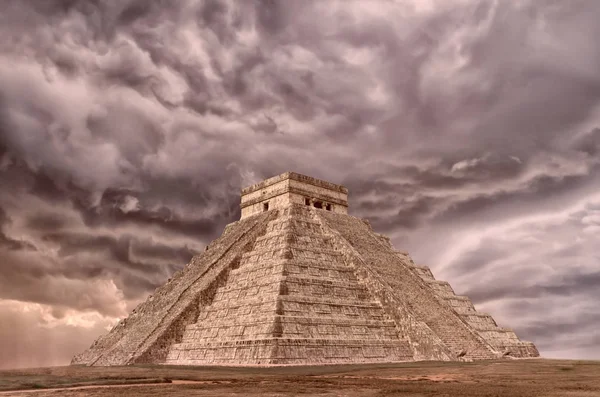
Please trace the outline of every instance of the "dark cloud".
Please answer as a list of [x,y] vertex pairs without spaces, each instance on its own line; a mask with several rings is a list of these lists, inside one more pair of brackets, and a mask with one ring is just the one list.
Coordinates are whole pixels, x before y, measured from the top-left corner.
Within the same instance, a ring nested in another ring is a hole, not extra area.
[[26,226],[31,229],[34,230],[51,233],[57,230],[64,228],[66,225],[66,221],[62,218],[62,214],[40,214],[36,216],[30,216],[26,221]]
[[[588,313],[577,317],[574,322],[562,323],[555,322],[551,323],[546,322],[533,325],[522,330],[524,336],[530,338],[536,338],[540,340],[539,347],[543,349],[553,349],[556,342],[555,335],[572,335],[582,331],[585,331],[594,333],[600,318],[597,313],[593,314]],[[590,339],[586,338],[571,341],[571,345],[576,348],[596,348],[598,339],[595,336]]]
[[[7,0],[0,7],[0,297],[15,302],[4,316],[16,315],[19,303],[35,306],[57,321],[84,315],[122,316],[221,233],[226,224],[239,218],[239,188],[291,169],[348,186],[352,214],[369,218],[377,231],[390,235],[397,247],[409,251],[418,262],[430,265],[438,278],[447,278],[457,290],[472,294],[475,302],[554,354],[584,356],[583,346],[591,346],[597,317],[587,305],[598,300],[594,288],[600,259],[594,249],[600,227],[598,154],[600,150],[600,51],[598,47],[600,3],[573,0],[567,4],[549,0],[511,2],[455,0],[439,2],[416,1],[233,1],[221,0],[149,1],[59,0],[39,1]],[[101,330],[81,326],[64,332],[80,341]],[[48,337],[48,329],[32,325],[36,338]],[[562,336],[579,323],[583,327],[570,339]],[[46,361],[33,359],[13,365],[45,365]],[[2,341],[15,341],[19,334],[4,334]],[[560,350],[550,343],[553,337],[561,340]],[[572,318],[561,307],[582,314]],[[40,318],[19,321],[42,324]]]
[[583,152],[591,156],[595,156],[600,150],[600,128],[594,128],[593,130],[580,136],[576,138],[572,144],[572,147],[576,150]]
[[0,206],[0,249],[4,250],[13,251],[21,250],[25,249],[34,250],[35,248],[33,245],[26,241],[15,239],[12,238],[5,233],[3,229],[12,222],[6,213],[6,211]]
[[[84,312],[94,311],[106,316],[123,316],[124,306],[123,295],[115,283],[101,276],[110,272],[98,267],[99,271],[95,274],[78,267],[73,270],[66,271],[60,266],[69,265],[77,265],[81,263],[57,262],[51,258],[19,252],[4,252],[1,264],[3,270],[0,276],[0,285],[2,289],[0,293],[0,300],[15,300],[59,307],[64,307]],[[68,278],[74,273],[78,273],[81,278]],[[139,291],[134,289],[128,292],[132,295]]]
[[527,299],[542,299],[546,296],[569,297],[582,294],[592,296],[597,295],[600,299],[600,294],[597,290],[600,280],[600,273],[593,273],[591,274],[582,274],[566,275],[550,282],[547,284],[532,285],[522,289],[516,289],[511,285],[501,285],[483,288],[479,287],[475,287],[466,291],[466,295],[478,302],[484,303],[487,301],[506,298]]
[[[80,206],[79,208],[82,212],[82,217],[87,225],[96,227],[101,226],[111,226],[132,224],[136,227],[155,227],[189,236],[200,238],[205,238],[214,236],[216,232],[218,217],[201,219],[183,218],[164,205],[152,210],[138,209],[138,199],[130,192],[121,190],[107,189],[102,195],[99,205],[91,208]],[[195,197],[194,201],[199,207],[203,204]],[[208,203],[209,197],[204,200],[204,205]],[[127,208],[130,204],[134,208]]]

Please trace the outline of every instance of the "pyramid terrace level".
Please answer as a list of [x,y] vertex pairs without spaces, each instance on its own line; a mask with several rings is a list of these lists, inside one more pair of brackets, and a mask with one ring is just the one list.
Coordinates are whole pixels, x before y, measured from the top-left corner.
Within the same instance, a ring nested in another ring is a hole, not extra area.
[[336,213],[347,214],[348,206],[348,189],[342,186],[311,177],[292,172],[286,173],[270,178],[241,190],[241,219],[265,211],[287,207],[292,204],[299,204],[319,208]]

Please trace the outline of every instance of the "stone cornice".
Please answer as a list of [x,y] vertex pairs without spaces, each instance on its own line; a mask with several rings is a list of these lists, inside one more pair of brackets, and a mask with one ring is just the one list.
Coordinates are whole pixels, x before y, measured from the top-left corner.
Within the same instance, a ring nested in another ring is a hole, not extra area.
[[344,186],[335,184],[322,180],[304,175],[293,172],[287,172],[282,174],[265,180],[261,182],[242,189],[241,194],[242,196],[265,188],[272,185],[289,179],[313,185],[322,188],[346,194],[348,193],[348,189]]
[[348,207],[348,202],[345,200],[340,200],[340,199],[326,194],[309,191],[296,187],[289,186],[285,186],[282,188],[263,195],[259,197],[252,199],[246,201],[242,201],[240,207],[244,208],[280,195],[288,193],[293,193],[305,196],[305,197],[318,199],[331,204],[340,205]]

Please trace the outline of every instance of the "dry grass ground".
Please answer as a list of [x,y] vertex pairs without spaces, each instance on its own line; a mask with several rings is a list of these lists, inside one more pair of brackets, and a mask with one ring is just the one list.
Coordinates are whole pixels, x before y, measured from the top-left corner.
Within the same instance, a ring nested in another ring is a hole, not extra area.
[[43,396],[58,395],[66,397],[79,396],[289,396],[392,396],[421,397],[429,396],[526,397],[540,396],[557,397],[600,397],[600,362],[551,360],[536,359],[460,363],[425,362],[379,365],[357,365],[253,368],[249,367],[189,367],[157,366],[99,367],[60,367],[20,370],[0,371],[0,396]]

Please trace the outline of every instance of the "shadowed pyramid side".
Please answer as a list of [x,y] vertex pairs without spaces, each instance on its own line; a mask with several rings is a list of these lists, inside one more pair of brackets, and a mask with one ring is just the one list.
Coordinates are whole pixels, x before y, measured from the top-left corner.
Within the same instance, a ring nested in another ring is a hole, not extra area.
[[239,263],[240,257],[248,245],[265,232],[268,219],[275,214],[266,213],[242,220],[228,226],[221,237],[211,243],[206,251],[192,259],[184,269],[176,273],[170,281],[159,288],[142,303],[125,319],[119,322],[108,334],[101,337],[87,350],[73,358],[71,364],[78,365],[123,365],[137,363],[154,363],[164,361],[169,347],[173,343],[180,340],[186,325],[195,322],[200,308],[212,301],[217,286],[225,282],[230,271]]

